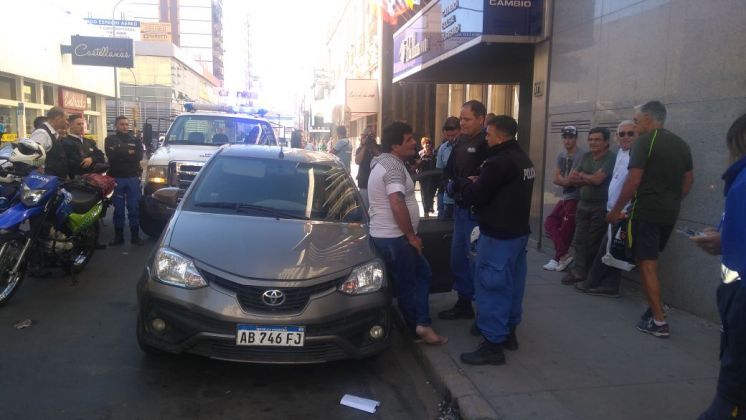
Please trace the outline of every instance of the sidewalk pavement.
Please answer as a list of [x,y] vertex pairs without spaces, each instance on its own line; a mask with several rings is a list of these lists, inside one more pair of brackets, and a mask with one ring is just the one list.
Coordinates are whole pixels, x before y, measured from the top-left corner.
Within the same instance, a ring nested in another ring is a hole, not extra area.
[[446,346],[436,347],[420,344],[415,348],[435,382],[445,388],[458,405],[463,419],[635,419],[695,419],[709,404],[715,393],[718,370],[719,326],[674,308],[667,311],[672,337],[663,339],[638,332],[635,326],[647,305],[639,289],[625,281],[622,298],[595,297],[581,294],[572,287],[559,284],[563,273],[545,271],[541,268],[548,257],[533,249],[528,250],[528,273],[523,320],[517,331],[520,348],[515,352],[506,351],[507,364],[502,366],[468,366],[459,361],[460,353],[475,350],[480,338],[469,336],[470,320],[444,321],[437,319],[437,312],[449,308],[455,301],[455,294],[431,295],[431,311],[435,329],[450,340]]

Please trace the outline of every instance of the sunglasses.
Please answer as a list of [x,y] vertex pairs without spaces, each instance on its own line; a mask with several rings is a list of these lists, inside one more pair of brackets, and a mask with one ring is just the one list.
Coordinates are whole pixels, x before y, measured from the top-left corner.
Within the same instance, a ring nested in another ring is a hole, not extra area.
[[447,131],[458,129],[460,127],[449,126],[445,126],[443,129]]
[[620,137],[632,137],[636,134],[635,133],[634,131],[625,131],[627,132],[621,131],[623,132],[619,132],[616,134]]

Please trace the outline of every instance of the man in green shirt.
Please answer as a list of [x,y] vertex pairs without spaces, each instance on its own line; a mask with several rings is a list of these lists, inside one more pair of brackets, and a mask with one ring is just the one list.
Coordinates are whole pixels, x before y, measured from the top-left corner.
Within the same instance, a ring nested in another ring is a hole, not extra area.
[[626,216],[622,211],[627,201],[632,200],[628,240],[640,270],[642,281],[650,307],[643,315],[637,326],[638,330],[666,339],[670,334],[660,300],[660,287],[657,261],[669,238],[679,214],[680,204],[690,190],[693,182],[693,164],[689,146],[678,136],[663,128],[666,116],[666,107],[660,101],[652,101],[636,107],[634,120],[641,135],[632,148],[628,173],[619,198],[607,217],[608,222],[614,224]]
[[614,168],[615,160],[614,154],[610,152],[610,133],[608,129],[601,127],[595,127],[590,130],[588,138],[589,151],[584,154],[580,161],[570,174],[570,182],[574,185],[580,187],[580,199],[576,212],[576,226],[571,247],[573,253],[574,265],[562,280],[562,284],[569,285],[585,280],[588,270],[600,246],[600,243],[606,229],[606,203],[608,199],[608,188]]

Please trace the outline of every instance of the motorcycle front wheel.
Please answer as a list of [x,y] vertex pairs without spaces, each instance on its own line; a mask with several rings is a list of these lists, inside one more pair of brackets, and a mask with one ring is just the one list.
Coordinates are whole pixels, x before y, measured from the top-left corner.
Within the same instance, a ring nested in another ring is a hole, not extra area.
[[26,273],[27,260],[22,261],[18,269],[15,273],[11,273],[17,263],[25,244],[25,240],[21,236],[17,237],[5,238],[0,239],[0,306],[3,306],[15,294],[24,278]]
[[72,272],[77,274],[83,270],[90,260],[97,246],[100,232],[100,225],[98,221],[79,233],[79,235],[73,243],[73,249],[71,253],[71,261],[63,267],[67,273]]

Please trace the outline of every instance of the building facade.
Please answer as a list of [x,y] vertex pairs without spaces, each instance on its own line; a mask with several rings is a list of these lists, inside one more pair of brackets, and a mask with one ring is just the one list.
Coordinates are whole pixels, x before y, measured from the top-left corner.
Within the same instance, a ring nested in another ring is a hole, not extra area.
[[[5,12],[4,29],[7,34],[28,34],[28,16],[34,16],[35,25],[45,28],[42,34],[15,39],[6,35],[0,42],[0,56],[5,57],[0,62],[0,123],[5,126],[4,140],[30,136],[35,118],[44,115],[51,106],[63,106],[70,112],[83,113],[87,121],[87,130],[97,141],[102,142],[105,135],[105,98],[114,95],[113,73],[112,68],[74,65],[70,54],[61,52],[61,45],[70,45],[72,29],[86,25],[82,19],[72,16],[60,5],[34,0],[16,4]],[[44,13],[37,12],[44,9]]]
[[[631,1],[602,0],[506,2],[489,0],[458,1],[432,0],[402,24],[384,26],[383,55],[390,61],[382,64],[383,124],[399,118],[411,121],[417,130],[438,134],[445,115],[456,115],[462,102],[473,98],[485,102],[493,112],[515,115],[520,124],[519,142],[528,151],[538,170],[531,215],[532,237],[538,246],[552,246],[544,237],[542,222],[562,193],[551,181],[555,157],[561,148],[560,130],[563,125],[575,125],[580,129],[579,143],[585,147],[588,130],[595,125],[614,129],[620,121],[633,117],[633,106],[651,100],[660,100],[668,106],[667,128],[683,137],[693,150],[695,185],[683,204],[679,225],[697,229],[718,224],[723,205],[721,175],[728,163],[724,135],[733,120],[746,111],[746,56],[740,53],[746,45],[746,28],[740,18],[746,14],[746,3],[733,0],[641,0]],[[673,235],[661,261],[663,300],[669,304],[716,320],[714,297],[719,275],[718,260],[705,255],[682,235]],[[523,33],[519,27],[534,18],[530,9],[543,12],[540,32]],[[482,28],[475,24],[480,18],[475,12],[481,12]]]

